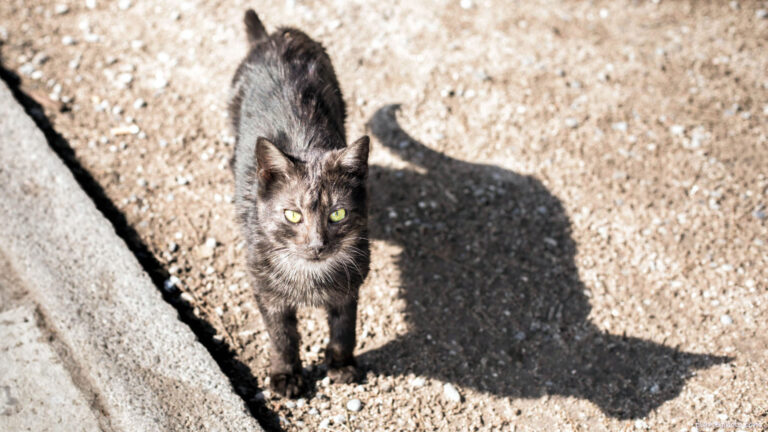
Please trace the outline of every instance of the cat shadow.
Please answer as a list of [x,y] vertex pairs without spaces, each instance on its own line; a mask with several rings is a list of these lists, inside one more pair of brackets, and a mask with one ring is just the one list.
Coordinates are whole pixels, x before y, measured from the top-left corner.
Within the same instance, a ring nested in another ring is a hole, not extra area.
[[728,357],[689,353],[651,341],[603,332],[588,319],[591,306],[574,260],[578,248],[572,238],[570,221],[560,201],[538,179],[494,166],[456,160],[432,150],[412,138],[396,123],[397,104],[380,108],[367,125],[380,144],[420,168],[398,170],[371,165],[369,183],[371,192],[370,227],[372,238],[399,245],[403,252],[396,258],[400,273],[401,296],[405,299],[408,333],[381,347],[361,354],[358,358],[375,372],[392,375],[416,374],[501,396],[515,398],[536,398],[545,395],[571,396],[592,401],[607,415],[620,419],[642,418],[663,403],[677,396],[693,371],[730,361]]

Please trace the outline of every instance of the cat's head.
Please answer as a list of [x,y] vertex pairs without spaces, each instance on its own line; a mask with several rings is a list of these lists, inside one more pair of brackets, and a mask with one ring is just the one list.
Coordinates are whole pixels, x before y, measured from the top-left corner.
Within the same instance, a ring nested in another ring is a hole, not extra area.
[[367,234],[367,207],[366,180],[368,168],[369,138],[365,136],[344,148],[311,154],[302,162],[283,153],[273,144],[265,138],[259,138],[256,145],[256,175],[258,183],[258,219],[263,234],[262,239],[270,242],[271,249],[283,259],[296,259],[296,264],[317,265],[342,259],[349,261],[361,252],[356,247]]

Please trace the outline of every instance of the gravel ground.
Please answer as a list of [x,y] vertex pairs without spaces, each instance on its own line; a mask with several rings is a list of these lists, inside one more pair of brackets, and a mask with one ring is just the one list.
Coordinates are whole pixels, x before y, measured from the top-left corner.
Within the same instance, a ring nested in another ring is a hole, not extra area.
[[[193,316],[201,335],[266,428],[288,430],[701,430],[764,430],[768,428],[768,333],[768,45],[768,3],[761,1],[562,1],[342,2],[298,1],[245,3],[205,0],[33,1],[0,1],[0,39],[4,66],[22,77],[21,89],[42,105],[49,120],[165,272],[167,297]],[[321,365],[327,327],[321,311],[301,311],[302,356],[314,388],[301,400],[284,400],[265,392],[268,340],[251,295],[231,200],[233,187],[227,164],[234,143],[225,112],[229,79],[246,50],[241,18],[248,6],[255,6],[268,28],[293,24],[324,43],[333,59],[348,104],[350,137],[368,132],[374,137],[371,172],[373,259],[371,275],[362,289],[357,352],[368,373],[360,385],[329,385]]]

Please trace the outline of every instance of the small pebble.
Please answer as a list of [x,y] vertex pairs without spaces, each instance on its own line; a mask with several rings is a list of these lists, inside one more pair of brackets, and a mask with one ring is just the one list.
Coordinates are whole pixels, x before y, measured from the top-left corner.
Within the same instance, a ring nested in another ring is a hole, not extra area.
[[166,292],[171,292],[175,290],[180,282],[179,278],[175,276],[170,276],[164,283],[163,287]]
[[30,63],[26,63],[19,67],[19,71],[21,74],[29,76],[30,75],[35,71],[34,65]]
[[346,422],[346,416],[343,414],[339,414],[335,416],[334,415],[333,420],[334,424],[339,425],[345,424]]
[[721,316],[720,320],[722,324],[727,325],[733,324],[733,320],[728,314]]
[[685,126],[681,125],[672,125],[669,130],[672,135],[678,136],[682,136],[685,132]]
[[133,106],[134,109],[139,109],[145,107],[147,104],[145,100],[141,98],[139,98],[134,101]]
[[119,85],[123,87],[127,87],[133,80],[133,75],[129,73],[120,73],[117,77],[117,81]]
[[346,405],[347,410],[354,412],[359,412],[362,408],[362,403],[360,400],[355,398],[348,401]]
[[97,4],[96,0],[85,0],[85,4],[88,9],[95,9],[97,5]]
[[613,130],[622,132],[626,132],[628,128],[628,126],[626,122],[616,122],[611,125],[611,126]]
[[424,378],[420,377],[416,377],[410,381],[411,386],[415,387],[417,388],[422,387],[425,385],[426,381]]
[[565,125],[570,128],[576,128],[579,126],[579,122],[577,119],[573,118],[566,118],[565,121]]
[[43,52],[39,52],[33,57],[32,61],[35,65],[39,66],[47,62],[50,58],[47,54]]
[[330,423],[331,420],[329,418],[325,418],[320,422],[319,427],[321,429],[325,429],[329,427]]
[[67,35],[67,36],[62,37],[62,44],[69,46],[70,45],[74,45],[75,43],[75,41],[73,37]]
[[118,5],[119,9],[124,10],[126,10],[130,8],[132,4],[131,0],[119,0],[118,3]]
[[461,396],[457,389],[453,385],[449,383],[445,383],[443,387],[443,394],[446,400],[453,402],[457,402],[455,403],[461,402]]
[[473,1],[471,0],[461,0],[460,2],[460,6],[464,9],[471,9],[473,6]]
[[209,248],[214,248],[216,247],[218,243],[216,239],[212,237],[210,237],[206,239],[205,246]]
[[69,10],[69,6],[65,4],[60,4],[56,5],[54,10],[57,15],[61,15],[65,14],[70,11]]
[[768,18],[768,10],[764,9],[758,9],[755,13],[756,17],[759,19],[764,19]]

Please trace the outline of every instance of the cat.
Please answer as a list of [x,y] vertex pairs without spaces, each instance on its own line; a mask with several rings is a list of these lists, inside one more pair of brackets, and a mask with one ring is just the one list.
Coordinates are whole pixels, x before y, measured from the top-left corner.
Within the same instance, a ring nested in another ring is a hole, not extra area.
[[328,315],[330,339],[324,355],[329,377],[335,382],[350,383],[360,378],[354,355],[358,292],[369,271],[370,251],[368,236],[367,189],[369,138],[364,136],[347,146],[345,131],[346,108],[330,59],[322,46],[297,28],[279,28],[269,35],[256,13],[249,8],[244,19],[250,52],[236,70],[232,82],[229,112],[237,140],[231,164],[235,179],[235,208],[247,247],[247,263],[260,313],[270,336],[271,348],[269,377],[271,390],[282,396],[297,397],[304,389],[299,350],[296,311],[299,307],[324,307]]

